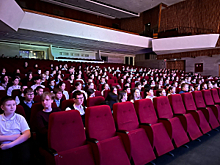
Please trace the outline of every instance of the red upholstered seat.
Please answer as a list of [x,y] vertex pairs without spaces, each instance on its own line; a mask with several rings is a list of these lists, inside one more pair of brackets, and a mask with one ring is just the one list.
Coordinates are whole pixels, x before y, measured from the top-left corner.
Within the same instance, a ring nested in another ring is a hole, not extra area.
[[212,98],[211,90],[203,90],[202,92],[206,106],[211,108],[219,123],[220,119],[220,105],[214,103],[213,96]]
[[14,98],[14,100],[16,96],[19,96],[20,90],[18,89],[14,90],[12,92],[12,98]]
[[56,154],[48,156],[48,153],[45,157],[49,165],[54,163],[52,162],[56,162],[53,164],[68,165],[95,165],[91,148],[91,146],[86,143],[86,138],[83,124],[81,118],[81,117],[78,111],[64,111],[62,112],[52,113],[49,118],[48,135],[48,147],[52,149],[58,154]]
[[61,106],[61,110],[64,111],[65,111],[66,108],[72,106],[74,104],[74,100],[72,99],[68,99],[70,100],[63,100]]
[[87,99],[87,107],[99,105],[106,100],[105,99],[103,96],[98,96],[96,97],[91,97]]
[[41,96],[37,95],[35,95],[33,101],[36,103],[41,103]]
[[155,159],[155,157],[152,146],[151,145],[146,133],[144,129],[139,127],[139,123],[138,120],[133,104],[130,102],[126,102],[122,103],[115,103],[113,106],[113,116],[115,120],[117,129],[119,131],[124,131],[124,133],[120,133],[119,135],[120,135],[125,145],[125,147],[129,156],[133,159],[135,165],[136,164],[145,164]]
[[110,86],[114,83],[115,83],[114,79],[109,79],[107,82]]
[[214,103],[216,104],[220,104],[220,99],[218,94],[218,90],[216,88],[212,88],[214,89],[211,89],[211,91]]
[[195,91],[193,92],[192,92],[197,108],[202,110],[207,120],[211,126],[212,129],[214,129],[218,127],[219,125],[218,121],[216,117],[210,107],[207,107],[204,101],[203,96],[201,91]]
[[16,107],[16,111],[15,112],[21,115],[25,118],[26,118],[26,115],[24,109],[21,105],[17,105]]
[[202,110],[197,110],[197,108],[194,101],[192,93],[182,93],[181,95],[187,112],[192,114],[195,120],[199,126],[203,134],[207,133],[207,132],[211,131],[211,127],[210,127],[208,122]]
[[160,156],[174,149],[170,138],[163,124],[158,122],[158,118],[157,118],[155,110],[152,102],[151,99],[143,99],[139,100],[136,100],[134,103],[135,109],[138,117],[141,124],[141,127],[144,128],[147,133],[147,134],[152,146],[156,149],[156,152],[157,156]]
[[102,96],[100,91],[96,90],[95,92],[95,96]]
[[159,119],[159,121],[163,122],[169,135],[173,140],[175,144],[176,147],[179,147],[189,142],[189,139],[179,119],[179,118],[173,116],[172,110],[170,105],[169,102],[168,97],[164,96],[160,96],[153,99],[155,109],[156,109]]
[[130,164],[128,157],[123,145],[122,141],[120,137],[116,135],[116,130],[113,117],[109,106],[107,105],[99,105],[101,106],[96,106],[88,107],[86,110],[85,118],[85,122],[87,137],[94,140],[91,142],[94,153],[93,151],[95,157],[95,161],[97,165],[125,165]]
[[191,140],[194,140],[201,136],[202,136],[202,134],[195,120],[192,115],[193,114],[188,113],[187,115],[186,110],[183,103],[182,98],[180,94],[176,94],[174,95],[170,95],[168,96],[170,103],[171,106],[175,115],[179,118],[185,130],[188,134]]

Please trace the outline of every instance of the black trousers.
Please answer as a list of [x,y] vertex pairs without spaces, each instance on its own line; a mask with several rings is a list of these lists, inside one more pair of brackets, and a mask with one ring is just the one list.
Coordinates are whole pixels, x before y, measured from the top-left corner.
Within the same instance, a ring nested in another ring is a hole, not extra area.
[[30,141],[28,140],[12,148],[5,150],[1,150],[0,148],[0,165],[29,165],[30,163],[31,158]]

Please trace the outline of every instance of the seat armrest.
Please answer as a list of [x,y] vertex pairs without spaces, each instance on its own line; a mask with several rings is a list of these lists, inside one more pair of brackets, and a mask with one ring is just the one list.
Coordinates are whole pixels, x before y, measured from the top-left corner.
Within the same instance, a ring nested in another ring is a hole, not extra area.
[[153,124],[147,123],[141,123],[140,126],[151,126]]
[[129,131],[123,130],[117,130],[118,134],[119,133],[129,134]]
[[197,110],[186,110],[187,113],[197,112]]
[[96,143],[96,144],[100,142],[96,139],[94,138],[88,138],[87,141],[92,143]]
[[51,148],[48,148],[47,151],[54,156],[54,157],[58,155],[57,151]]
[[185,114],[173,114],[176,116],[185,116]]
[[159,120],[163,120],[168,121],[171,119],[165,118],[159,118]]

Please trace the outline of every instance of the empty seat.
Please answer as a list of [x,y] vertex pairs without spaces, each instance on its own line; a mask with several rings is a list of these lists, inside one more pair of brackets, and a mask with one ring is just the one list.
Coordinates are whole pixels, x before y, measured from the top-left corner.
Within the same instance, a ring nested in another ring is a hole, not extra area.
[[211,90],[203,90],[202,92],[206,106],[211,108],[218,121],[220,121],[220,105],[214,103],[213,98],[211,92]]
[[218,121],[216,117],[210,107],[207,107],[204,101],[203,96],[201,91],[195,91],[193,92],[192,92],[197,108],[197,109],[201,109],[203,112],[207,120],[211,126],[212,129],[214,129],[218,127],[219,125]]
[[138,120],[133,104],[130,102],[124,102],[122,103],[115,103],[113,106],[113,116],[115,120],[117,129],[119,131],[124,131],[124,133],[120,133],[120,137],[121,136],[124,143],[129,156],[132,158],[135,165],[139,165],[143,164],[143,165],[155,159],[155,156],[153,150],[146,133],[144,129],[139,127],[139,123]]
[[203,110],[197,110],[197,108],[194,101],[192,93],[182,93],[181,95],[187,112],[191,113],[192,114],[194,118],[201,130],[203,134],[207,133],[207,132],[211,131],[211,128],[206,118],[205,117],[205,116],[202,111]]
[[142,128],[144,128],[147,133],[152,146],[156,149],[156,152],[157,156],[160,156],[174,149],[171,139],[168,134],[163,124],[163,123],[158,122],[158,118],[157,118],[155,110],[152,102],[151,99],[143,99],[139,100],[136,100],[134,103],[135,109],[137,114]]
[[160,96],[153,99],[155,109],[156,109],[159,119],[160,122],[163,122],[169,135],[172,139],[174,141],[174,145],[177,147],[179,147],[189,142],[189,139],[179,119],[179,118],[173,116],[172,110],[170,105],[169,102],[168,97],[164,96]]
[[71,164],[78,165],[93,165],[95,164],[92,151],[91,146],[87,144],[86,139],[84,127],[82,122],[81,117],[78,111],[68,111],[66,112],[62,112],[52,113],[49,118],[48,135],[48,147],[53,150],[53,155],[44,154],[46,161],[48,165],[54,164],[73,165]]
[[124,146],[120,137],[116,135],[116,130],[113,117],[109,106],[107,105],[102,105],[98,106],[94,106],[86,108],[85,122],[87,137],[90,138],[91,143],[93,150],[94,155],[95,157],[95,161],[97,165],[125,165],[130,164],[127,153],[126,152]]
[[87,99],[87,107],[99,105],[106,100],[105,99],[103,96],[98,96],[96,97],[92,97]]
[[214,103],[216,104],[220,104],[220,99],[218,94],[218,90],[216,88],[212,88],[214,89],[211,89],[211,91]]
[[194,140],[201,136],[202,136],[202,134],[195,120],[192,115],[193,114],[188,113],[187,115],[186,110],[183,103],[182,98],[180,94],[173,94],[175,95],[170,95],[168,96],[170,103],[171,106],[175,115],[179,118],[183,126],[183,127],[188,134],[191,140]]

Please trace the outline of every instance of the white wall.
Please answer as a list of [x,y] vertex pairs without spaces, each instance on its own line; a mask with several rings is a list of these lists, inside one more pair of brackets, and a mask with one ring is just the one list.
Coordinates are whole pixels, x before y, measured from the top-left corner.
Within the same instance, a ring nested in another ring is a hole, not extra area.
[[22,20],[25,14],[18,4],[13,0],[0,0],[0,20],[2,21],[6,24],[12,28],[17,31]]

